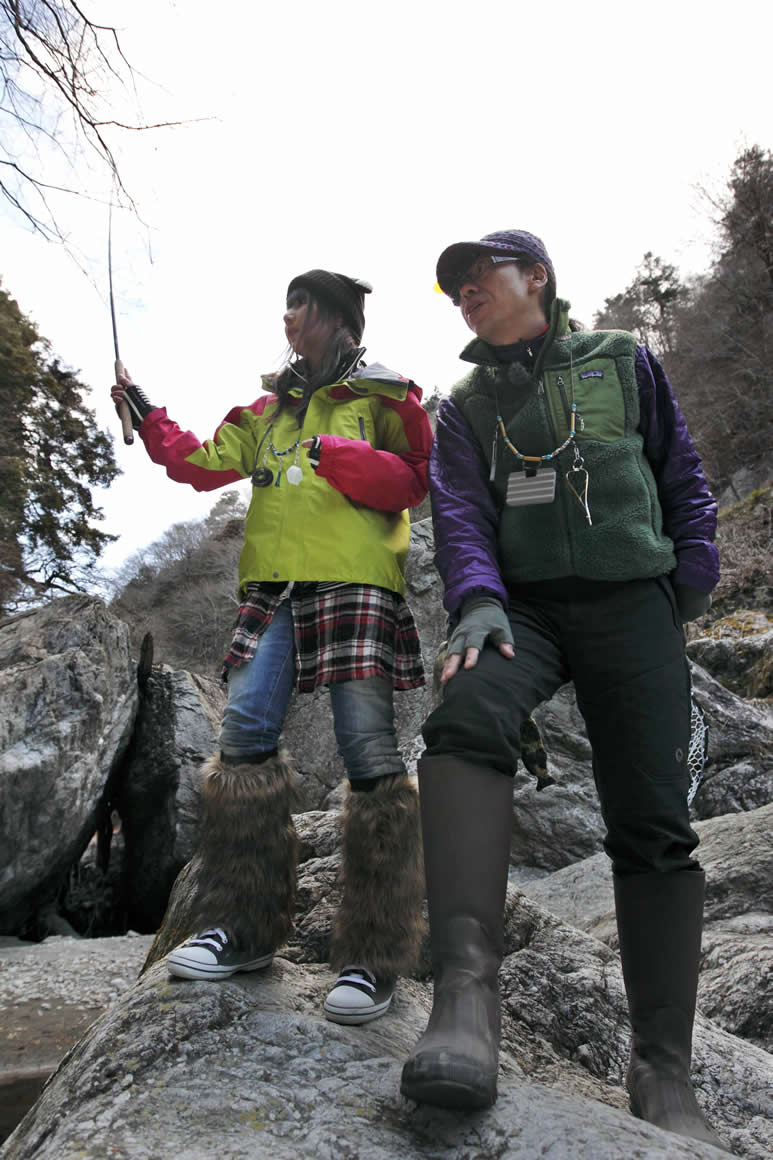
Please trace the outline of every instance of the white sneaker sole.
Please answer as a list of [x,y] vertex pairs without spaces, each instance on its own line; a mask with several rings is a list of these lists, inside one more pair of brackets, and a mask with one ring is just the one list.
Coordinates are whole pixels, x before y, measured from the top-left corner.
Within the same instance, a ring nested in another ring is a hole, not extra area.
[[348,1006],[339,1006],[326,1000],[323,1006],[325,1018],[333,1022],[344,1025],[361,1025],[373,1020],[387,1012],[392,1000],[392,994],[387,999],[366,1009],[354,1009]]
[[173,951],[167,956],[166,963],[169,976],[186,979],[215,981],[228,978],[237,973],[254,971],[267,966],[272,962],[274,955],[270,953],[238,966],[220,966],[215,964],[207,965],[192,962],[177,951]]

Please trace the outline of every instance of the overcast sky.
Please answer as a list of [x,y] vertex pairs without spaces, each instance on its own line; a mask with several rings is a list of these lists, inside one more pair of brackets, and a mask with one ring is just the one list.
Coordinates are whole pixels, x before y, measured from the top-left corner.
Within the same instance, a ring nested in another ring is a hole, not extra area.
[[[147,119],[187,120],[185,127],[114,138],[122,172],[145,224],[120,211],[113,216],[113,256],[121,355],[137,382],[182,425],[207,438],[230,407],[256,398],[260,373],[277,368],[284,346],[282,319],[286,286],[292,275],[319,265],[368,279],[375,288],[367,303],[366,358],[389,364],[425,388],[447,390],[462,371],[457,357],[469,334],[449,301],[433,291],[436,255],[449,243],[507,227],[526,228],[544,238],[557,271],[559,291],[588,325],[606,297],[625,288],[647,249],[678,266],[683,276],[704,271],[710,261],[710,207],[698,187],[720,195],[736,154],[747,145],[772,146],[770,79],[771,7],[746,0],[723,6],[692,2],[478,3],[459,6],[444,0],[253,3],[220,8],[194,0],[102,0],[97,17],[123,28],[123,47],[138,73],[142,110]],[[217,498],[173,483],[148,460],[140,441],[125,449],[109,399],[113,358],[106,271],[109,187],[82,159],[76,180],[97,199],[59,203],[59,214],[88,276],[61,249],[31,234],[4,204],[0,209],[0,279],[62,359],[90,385],[98,421],[117,433],[117,456],[125,473],[101,499],[106,529],[122,537],[103,557],[112,567],[177,521],[204,514]]]

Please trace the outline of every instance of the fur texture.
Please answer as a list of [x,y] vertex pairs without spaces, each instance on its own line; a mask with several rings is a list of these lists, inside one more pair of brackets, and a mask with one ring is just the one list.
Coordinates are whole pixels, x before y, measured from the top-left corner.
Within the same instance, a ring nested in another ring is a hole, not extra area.
[[256,953],[272,951],[284,943],[292,929],[296,882],[297,838],[290,812],[295,774],[282,752],[260,764],[225,765],[218,756],[211,758],[205,767],[202,822],[199,856],[201,860],[200,891],[193,908],[194,930],[217,926],[227,929],[238,948]]
[[348,964],[361,964],[383,978],[390,979],[409,972],[416,966],[424,930],[422,911],[424,882],[418,798],[415,786],[407,776],[383,778],[371,792],[349,793],[344,810],[343,850],[343,897],[335,922],[330,945],[330,963],[336,971]]

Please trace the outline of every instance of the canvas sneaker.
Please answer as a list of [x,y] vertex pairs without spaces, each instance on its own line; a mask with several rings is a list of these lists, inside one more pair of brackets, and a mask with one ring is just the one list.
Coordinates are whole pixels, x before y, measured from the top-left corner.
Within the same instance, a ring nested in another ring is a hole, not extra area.
[[256,957],[252,953],[236,950],[229,942],[229,935],[222,928],[213,928],[190,937],[168,954],[166,960],[169,976],[190,979],[217,980],[227,978],[236,973],[255,970],[270,964],[273,958],[273,952]]
[[394,981],[381,979],[362,966],[353,965],[344,967],[323,1005],[324,1014],[328,1020],[341,1024],[353,1025],[366,1023],[384,1014],[390,1005],[394,991]]

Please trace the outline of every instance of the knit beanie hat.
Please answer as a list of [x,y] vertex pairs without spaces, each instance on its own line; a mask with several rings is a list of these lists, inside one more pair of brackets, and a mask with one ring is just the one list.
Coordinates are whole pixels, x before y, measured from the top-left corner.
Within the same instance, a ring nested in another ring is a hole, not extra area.
[[439,257],[436,271],[437,281],[442,291],[450,295],[456,290],[459,280],[482,253],[488,253],[528,259],[543,264],[548,272],[548,283],[553,295],[555,294],[556,280],[553,264],[541,239],[529,232],[518,230],[503,230],[486,235],[478,241],[456,243],[446,248]]
[[287,290],[288,298],[293,290],[301,288],[306,289],[315,297],[341,314],[345,323],[352,330],[356,343],[360,342],[365,325],[364,310],[364,294],[372,292],[372,286],[366,281],[349,277],[345,275],[320,269],[315,269],[295,277],[290,283]]

